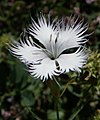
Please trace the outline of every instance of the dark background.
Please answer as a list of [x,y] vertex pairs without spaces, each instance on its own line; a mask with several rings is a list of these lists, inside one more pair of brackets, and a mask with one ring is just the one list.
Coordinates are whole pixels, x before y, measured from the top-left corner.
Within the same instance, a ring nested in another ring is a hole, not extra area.
[[89,40],[87,46],[90,51],[90,55],[87,63],[79,76],[75,73],[72,72],[65,75],[66,76],[61,76],[62,80],[60,82],[63,89],[67,82],[73,80],[74,82],[68,86],[66,91],[63,96],[59,100],[59,115],[61,120],[76,120],[100,120],[100,49],[99,51],[100,45],[100,0],[25,0],[1,0],[0,3],[0,120],[56,120],[56,116],[53,97],[47,85],[40,80],[37,80],[31,77],[25,70],[25,66],[18,60],[11,55],[7,49],[7,44],[14,40],[19,40],[20,35],[23,30],[28,24],[31,16],[36,19],[36,14],[42,12],[45,14],[51,13],[52,18],[58,16],[58,18],[65,17],[69,17],[74,14],[79,16],[85,19],[83,20],[89,24],[88,34],[93,32],[93,34],[89,36]]

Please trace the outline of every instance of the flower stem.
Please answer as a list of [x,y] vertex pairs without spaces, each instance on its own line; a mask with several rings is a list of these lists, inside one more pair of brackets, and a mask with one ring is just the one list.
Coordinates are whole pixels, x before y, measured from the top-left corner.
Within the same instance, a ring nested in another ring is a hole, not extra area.
[[58,100],[59,99],[55,98],[55,106],[57,118],[57,120],[61,120],[59,118],[59,113],[58,104]]

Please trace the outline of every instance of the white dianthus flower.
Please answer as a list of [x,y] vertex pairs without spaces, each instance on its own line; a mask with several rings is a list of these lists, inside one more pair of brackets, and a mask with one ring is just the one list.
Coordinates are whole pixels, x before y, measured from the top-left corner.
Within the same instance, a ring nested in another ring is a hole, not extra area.
[[[48,79],[48,78],[53,79],[54,76],[58,76],[63,73],[69,72],[70,70],[72,71],[76,71],[80,72],[82,70],[80,70],[86,62],[88,54],[87,55],[87,51],[84,45],[87,41],[86,37],[89,35],[85,34],[86,30],[87,32],[88,26],[87,24],[83,24],[83,21],[78,22],[78,19],[70,18],[70,19],[66,24],[64,20],[64,19],[59,20],[55,19],[51,22],[50,16],[49,14],[47,20],[43,14],[41,14],[38,18],[38,22],[36,22],[33,18],[31,19],[32,21],[30,25],[26,28],[21,37],[20,41],[10,45],[10,50],[13,54],[15,56],[21,60],[21,61],[27,65],[28,69],[29,72],[35,77],[39,78],[44,81]],[[72,49],[76,49],[72,52],[70,52]],[[69,49],[69,53],[68,52]]]

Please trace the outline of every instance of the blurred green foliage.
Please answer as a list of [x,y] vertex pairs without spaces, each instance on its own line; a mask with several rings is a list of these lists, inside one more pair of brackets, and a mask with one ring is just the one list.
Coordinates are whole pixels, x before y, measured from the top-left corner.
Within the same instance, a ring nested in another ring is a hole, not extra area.
[[100,118],[100,110],[97,110],[96,114],[93,119],[94,120],[99,120]]
[[[81,18],[85,18],[85,21],[89,22],[89,29],[88,33],[94,32],[89,38],[87,45],[91,51],[89,57],[88,61],[80,75],[75,73],[71,72],[65,75],[61,75],[59,79],[60,84],[62,85],[62,90],[66,85],[66,90],[59,100],[59,110],[60,120],[100,120],[100,49],[99,51],[100,45],[100,0],[42,0],[32,0],[34,1],[28,0],[1,0],[0,3],[0,120],[36,120],[34,119],[43,120],[56,120],[56,116],[53,97],[50,90],[47,86],[46,83],[31,77],[29,73],[25,70],[25,66],[19,61],[11,55],[7,49],[7,44],[14,40],[18,40],[21,33],[25,27],[26,27],[31,16],[35,18],[37,13],[41,11],[46,14],[50,13],[52,17],[59,16],[57,17],[64,16],[68,17],[73,14],[80,15]],[[70,84],[68,84],[69,82],[70,80]]]

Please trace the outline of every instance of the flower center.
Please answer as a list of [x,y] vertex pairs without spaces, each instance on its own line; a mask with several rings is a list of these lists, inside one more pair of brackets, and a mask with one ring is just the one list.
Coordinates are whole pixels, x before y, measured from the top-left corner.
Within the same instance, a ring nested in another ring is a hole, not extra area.
[[52,56],[51,60],[55,60],[54,56],[53,58]]
[[57,58],[58,57],[57,44],[57,40],[59,36],[59,33],[57,33],[55,38],[52,37],[55,37],[51,35],[53,34],[50,35],[49,46],[48,46],[46,54],[47,54],[50,59],[51,57],[51,60],[53,60]]

